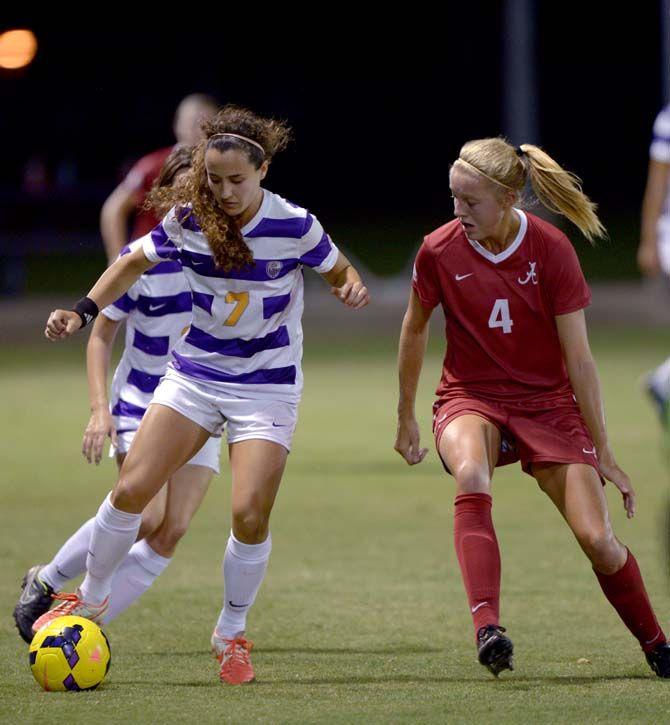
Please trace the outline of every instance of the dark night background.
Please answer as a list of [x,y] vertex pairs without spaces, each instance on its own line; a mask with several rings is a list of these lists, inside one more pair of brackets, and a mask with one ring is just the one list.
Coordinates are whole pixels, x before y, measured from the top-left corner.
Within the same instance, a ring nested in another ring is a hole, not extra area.
[[[422,235],[451,216],[447,182],[448,166],[467,139],[504,133],[502,107],[504,94],[503,49],[511,33],[504,27],[501,3],[473,2],[439,12],[416,9],[364,19],[340,7],[293,10],[234,9],[207,10],[191,18],[173,13],[156,26],[93,22],[75,27],[36,16],[0,17],[0,32],[17,26],[33,29],[39,42],[37,58],[26,70],[0,73],[2,153],[0,251],[5,260],[25,256],[23,288],[33,292],[59,285],[53,276],[63,258],[77,252],[82,264],[103,261],[97,224],[100,206],[133,159],[172,142],[171,121],[177,103],[186,93],[202,92],[287,119],[294,129],[294,144],[274,162],[266,186],[314,211],[342,244],[377,272],[386,274],[402,270]],[[593,253],[573,228],[570,233],[591,276],[635,275],[634,253],[652,122],[663,101],[659,3],[644,2],[624,11],[612,11],[602,3],[538,2],[534,16],[538,141],[556,159],[583,178],[585,192],[597,202],[612,239]],[[28,160],[42,157],[51,176],[51,190],[37,197],[22,190],[22,178]],[[48,253],[52,277],[39,272]]]

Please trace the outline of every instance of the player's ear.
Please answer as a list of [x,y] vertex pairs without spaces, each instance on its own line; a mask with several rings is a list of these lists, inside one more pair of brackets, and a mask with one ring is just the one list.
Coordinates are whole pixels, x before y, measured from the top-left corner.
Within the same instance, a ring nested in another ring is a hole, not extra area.
[[260,168],[260,177],[262,181],[266,176],[269,168],[269,161],[265,160],[267,161],[264,161]]
[[511,208],[517,201],[517,195],[513,191],[509,190],[504,190],[503,195],[502,201],[503,205],[507,208]]

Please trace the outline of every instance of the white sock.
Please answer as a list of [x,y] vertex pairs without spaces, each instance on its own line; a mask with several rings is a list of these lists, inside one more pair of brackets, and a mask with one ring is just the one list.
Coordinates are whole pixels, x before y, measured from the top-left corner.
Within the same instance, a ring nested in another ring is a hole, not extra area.
[[651,377],[652,383],[664,397],[670,397],[670,358],[668,358],[652,372]]
[[241,543],[231,532],[227,545],[223,563],[224,589],[224,606],[221,612],[215,629],[219,635],[226,638],[232,638],[237,634],[245,631],[247,613],[254,602],[266,572],[272,546],[271,534],[262,544],[252,545]]
[[112,581],[109,606],[104,621],[106,623],[110,622],[137,600],[152,585],[155,580],[165,569],[172,560],[156,553],[144,539],[134,544],[116,571]]
[[95,519],[91,518],[85,523],[64,543],[50,563],[45,566],[39,574],[39,578],[45,583],[49,585],[56,591],[60,591],[68,580],[73,579],[82,574],[86,571],[86,559]]
[[86,563],[88,572],[80,588],[82,598],[85,602],[95,605],[101,604],[110,593],[112,580],[116,570],[127,554],[136,539],[141,522],[141,514],[128,513],[117,509],[110,502],[111,492],[102,503],[96,515]]

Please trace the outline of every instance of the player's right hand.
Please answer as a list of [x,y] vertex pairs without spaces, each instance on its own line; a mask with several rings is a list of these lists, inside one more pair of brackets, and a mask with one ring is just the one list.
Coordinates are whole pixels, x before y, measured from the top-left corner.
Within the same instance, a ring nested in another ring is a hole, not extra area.
[[423,461],[428,452],[428,448],[420,448],[420,437],[419,426],[415,419],[407,420],[403,419],[399,419],[396,439],[394,448],[405,460],[410,465],[415,465]]
[[52,341],[56,341],[67,338],[81,328],[82,324],[81,317],[75,312],[71,310],[56,310],[51,312],[46,325],[45,332],[45,336]]
[[113,445],[117,446],[117,439],[116,432],[111,414],[107,408],[102,408],[93,411],[85,431],[82,444],[82,453],[89,463],[95,462],[97,466],[101,461],[104,444],[107,437],[111,439]]

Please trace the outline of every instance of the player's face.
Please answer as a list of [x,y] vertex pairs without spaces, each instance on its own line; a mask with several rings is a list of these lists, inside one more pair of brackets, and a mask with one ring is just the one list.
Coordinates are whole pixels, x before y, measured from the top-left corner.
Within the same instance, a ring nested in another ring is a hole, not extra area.
[[228,215],[236,218],[241,227],[251,219],[256,212],[262,196],[260,185],[267,172],[268,163],[264,162],[260,168],[256,169],[245,152],[234,149],[229,149],[222,153],[215,149],[207,149],[205,156],[205,163],[208,185],[216,200]]
[[497,239],[502,229],[504,220],[513,202],[513,196],[498,192],[494,184],[478,174],[462,170],[459,166],[454,166],[450,173],[450,187],[454,205],[454,215],[461,223],[463,230],[468,238],[480,242],[491,239]]

